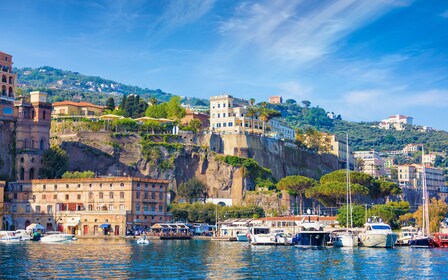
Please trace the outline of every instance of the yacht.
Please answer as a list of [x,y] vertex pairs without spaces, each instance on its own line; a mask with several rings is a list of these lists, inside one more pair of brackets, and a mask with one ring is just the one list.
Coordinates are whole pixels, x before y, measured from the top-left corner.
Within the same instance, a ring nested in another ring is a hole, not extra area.
[[21,237],[16,235],[14,231],[0,231],[0,242],[7,243],[19,242],[23,240],[22,239]]
[[364,229],[359,235],[359,239],[363,246],[368,247],[391,248],[393,248],[398,238],[398,234],[394,233],[389,225],[382,222],[381,218],[373,217],[373,219],[369,218],[368,222],[364,225]]
[[358,240],[358,236],[351,230],[346,229],[348,230],[341,231],[337,233],[337,235],[332,238],[334,248],[335,247],[357,247],[359,244]]
[[48,243],[66,242],[71,241],[73,240],[74,236],[73,234],[68,234],[62,233],[58,231],[50,231],[40,238],[41,242]]
[[272,234],[270,230],[270,227],[260,226],[254,226],[249,228],[248,236],[249,242],[253,245],[275,245],[276,243],[275,238]]
[[296,234],[292,240],[293,246],[304,249],[322,249],[326,248],[327,240],[330,234],[329,232],[323,231],[323,226],[318,220],[311,223],[309,218],[307,222],[302,222],[300,227],[300,231]]
[[407,227],[402,227],[398,237],[397,241],[395,245],[398,246],[410,246],[409,241],[415,237],[413,236],[417,236],[418,232],[418,228],[411,226],[405,226]]

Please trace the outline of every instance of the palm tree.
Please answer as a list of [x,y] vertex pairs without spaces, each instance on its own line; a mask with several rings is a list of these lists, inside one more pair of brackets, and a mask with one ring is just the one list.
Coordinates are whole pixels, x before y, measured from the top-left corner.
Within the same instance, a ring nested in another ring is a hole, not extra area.
[[[254,107],[250,107],[247,109],[246,116],[247,117],[251,118],[251,122],[252,132],[253,134],[254,126],[254,117],[257,116],[258,112],[258,110]],[[244,127],[244,124],[243,125]]]
[[[262,120],[263,130],[263,136],[265,133],[265,124],[272,118],[281,116],[281,113],[275,110],[266,108],[265,106],[268,104],[265,102],[263,102],[261,105],[262,107],[259,113],[260,115],[260,120]],[[266,104],[263,104],[264,103],[266,103]]]
[[250,98],[249,101],[249,102],[251,106],[252,107],[253,107],[255,103],[255,99],[254,98]]

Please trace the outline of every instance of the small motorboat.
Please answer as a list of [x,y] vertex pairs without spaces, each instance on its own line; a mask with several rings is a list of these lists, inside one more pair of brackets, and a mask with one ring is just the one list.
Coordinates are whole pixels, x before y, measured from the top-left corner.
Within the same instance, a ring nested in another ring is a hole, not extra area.
[[146,236],[142,237],[141,237],[137,240],[137,244],[149,244],[149,240],[146,239]]
[[44,243],[49,243],[64,242],[68,242],[73,240],[74,236],[73,234],[67,234],[56,231],[50,231],[46,233],[46,235],[40,238],[40,241]]

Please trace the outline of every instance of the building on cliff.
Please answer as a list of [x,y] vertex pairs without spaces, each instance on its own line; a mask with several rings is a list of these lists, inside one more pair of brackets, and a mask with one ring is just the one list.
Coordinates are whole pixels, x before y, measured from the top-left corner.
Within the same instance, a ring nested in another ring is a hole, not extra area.
[[[263,134],[263,123],[259,118],[257,114],[253,115],[250,115],[250,105],[247,100],[235,98],[230,95],[210,96],[210,130],[221,133],[230,134],[244,134],[246,133]],[[286,125],[281,119],[274,119],[269,120],[266,126],[266,134],[274,138],[283,139],[295,140],[295,130]]]
[[329,135],[329,139],[330,153],[336,155],[338,158],[341,168],[345,169],[347,165],[347,161],[349,162],[349,169],[351,170],[355,170],[356,166],[356,160],[353,154],[352,148],[348,145],[349,152],[348,150],[349,159],[347,160],[347,144],[345,139],[340,138],[335,135]]
[[[420,164],[413,164],[409,165],[398,165],[398,178],[399,186],[403,189],[407,189],[416,190],[420,192],[422,191],[422,179],[423,169]],[[448,189],[445,185],[445,180],[443,170],[438,168],[425,167],[426,181],[426,185],[430,196],[437,196],[446,201],[448,194]]]
[[181,120],[182,125],[187,125],[189,124],[191,120],[196,119],[200,121],[202,125],[201,124],[201,129],[207,129],[209,126],[210,120],[208,115],[204,113],[196,111],[192,110],[194,109],[186,108],[186,115]]
[[358,163],[358,165],[362,172],[367,174],[373,177],[374,178],[380,178],[384,176],[385,176],[384,161],[383,159],[378,152],[374,151],[355,151],[354,153],[354,157],[355,157]]
[[52,117],[65,117],[63,116],[88,117],[99,116],[103,114],[105,108],[104,106],[100,106],[86,102],[61,101],[63,102],[54,102],[53,105]]
[[0,166],[0,176],[12,179],[17,178],[23,180],[37,178],[39,170],[42,165],[42,158],[43,152],[49,148],[49,138],[52,104],[47,102],[47,94],[39,91],[31,92],[30,97],[16,96],[16,74],[12,72],[12,67],[13,63],[11,55],[0,52],[0,87],[2,92],[0,96],[0,162],[4,162]]
[[57,179],[20,181],[8,184],[6,191],[7,201],[4,206],[4,212],[5,218],[3,224],[3,229],[22,229],[32,223],[39,223],[48,230],[57,230],[82,236],[88,236],[101,235],[109,232],[113,235],[122,236],[126,235],[126,230],[136,226],[143,227],[149,227],[157,223],[170,221],[171,217],[167,212],[167,189],[169,181],[145,178],[123,177],[109,177],[107,178]]

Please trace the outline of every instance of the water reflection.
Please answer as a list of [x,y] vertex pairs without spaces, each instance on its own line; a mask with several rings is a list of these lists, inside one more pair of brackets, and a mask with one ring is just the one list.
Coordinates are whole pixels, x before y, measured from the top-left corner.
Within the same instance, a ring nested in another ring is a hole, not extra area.
[[438,249],[431,250],[406,248],[386,249],[358,248],[329,248],[325,250],[303,250],[291,247],[252,246],[246,243],[217,242],[201,240],[170,240],[166,241],[154,240],[148,245],[138,245],[135,240],[81,240],[68,244],[46,244],[40,243],[0,244],[0,266],[2,279],[34,279],[55,278],[98,279],[102,278],[121,279],[260,279],[298,278],[313,279],[319,278],[334,279],[392,278],[397,279],[420,278],[443,279],[445,274],[448,250]]

